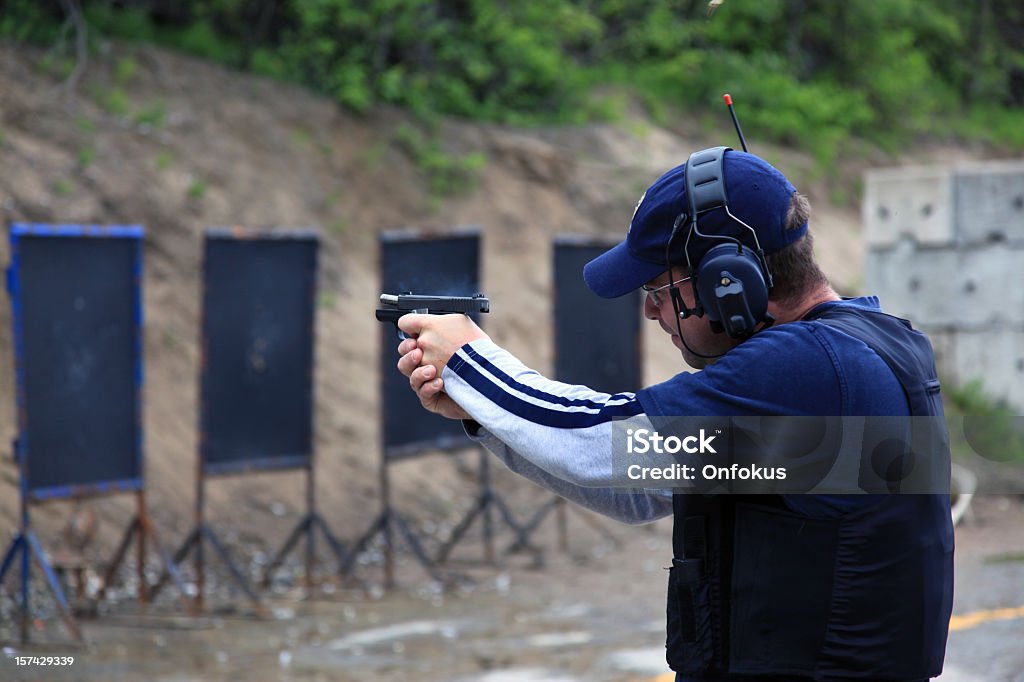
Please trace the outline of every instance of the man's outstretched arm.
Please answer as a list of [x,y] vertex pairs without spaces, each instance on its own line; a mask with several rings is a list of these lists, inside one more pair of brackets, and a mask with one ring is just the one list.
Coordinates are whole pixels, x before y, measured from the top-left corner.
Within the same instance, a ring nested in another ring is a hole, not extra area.
[[[612,489],[612,426],[616,417],[643,418],[642,409],[632,393],[608,394],[575,385],[552,381],[523,365],[518,359],[494,344],[466,318],[409,316],[402,320],[404,330],[418,337],[401,343],[399,368],[407,377],[426,408],[453,418],[470,418],[484,427],[477,438],[516,472],[561,495],[591,509],[626,522],[643,523],[671,513],[671,495],[666,491],[632,491]],[[436,367],[443,361],[440,381]]]

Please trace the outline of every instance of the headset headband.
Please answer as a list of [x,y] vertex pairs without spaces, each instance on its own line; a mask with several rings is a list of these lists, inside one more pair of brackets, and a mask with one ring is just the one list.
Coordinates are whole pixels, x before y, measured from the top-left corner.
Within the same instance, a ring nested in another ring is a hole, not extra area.
[[730,147],[719,146],[692,153],[687,162],[685,174],[686,191],[689,202],[691,220],[695,220],[699,214],[721,207],[727,207],[727,196],[724,177],[724,156],[726,151],[731,151]]
[[[687,218],[692,227],[688,232],[684,246],[684,252],[691,274],[696,270],[690,256],[690,240],[695,234],[701,238],[731,241],[742,247],[743,243],[735,237],[702,233],[699,228],[699,215],[721,207],[730,219],[747,229],[751,234],[753,241],[752,251],[759,262],[768,288],[773,287],[773,278],[764,256],[756,230],[731,212],[729,208],[724,173],[724,159],[726,151],[733,151],[730,147],[719,146],[709,148],[692,153],[687,161],[685,175],[686,191],[691,213]],[[677,230],[673,230],[670,244]],[[683,223],[688,221],[684,218]]]

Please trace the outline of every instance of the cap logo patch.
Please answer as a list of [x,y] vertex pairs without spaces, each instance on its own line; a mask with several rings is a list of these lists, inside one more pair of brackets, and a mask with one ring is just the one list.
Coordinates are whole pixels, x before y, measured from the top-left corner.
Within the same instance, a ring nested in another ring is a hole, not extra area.
[[636,205],[633,212],[628,230],[627,231],[627,236],[632,229],[633,221],[638,211],[646,196],[647,191],[645,191],[641,196]]

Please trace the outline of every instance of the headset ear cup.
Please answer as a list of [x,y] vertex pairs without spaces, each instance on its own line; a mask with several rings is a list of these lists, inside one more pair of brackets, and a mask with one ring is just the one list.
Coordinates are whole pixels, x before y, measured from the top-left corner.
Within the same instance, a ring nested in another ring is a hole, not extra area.
[[757,325],[767,320],[768,290],[760,261],[749,248],[732,243],[716,245],[706,253],[702,259],[697,274],[697,294],[714,329],[720,325],[731,338],[745,338],[751,335]]

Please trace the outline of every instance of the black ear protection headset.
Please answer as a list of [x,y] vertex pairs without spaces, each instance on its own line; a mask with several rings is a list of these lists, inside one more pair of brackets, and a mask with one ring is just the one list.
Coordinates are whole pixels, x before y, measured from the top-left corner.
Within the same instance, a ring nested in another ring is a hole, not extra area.
[[[746,339],[760,328],[770,326],[775,320],[767,311],[769,291],[774,283],[755,230],[732,213],[729,208],[724,175],[724,155],[732,149],[725,147],[714,147],[690,154],[684,172],[689,212],[678,215],[666,245],[666,261],[669,271],[669,281],[673,282],[671,249],[673,241],[684,227],[689,227],[683,250],[690,273],[695,303],[692,308],[686,307],[676,287],[670,287],[670,294],[677,317],[680,339],[685,343],[679,320],[692,316],[707,316],[712,330],[735,339]],[[702,214],[721,208],[731,220],[749,231],[752,240],[746,244],[735,236],[708,234],[699,231],[699,221]],[[723,242],[712,247],[695,263],[691,257],[691,241],[695,238]],[[691,353],[700,357],[712,357],[695,352],[687,346]]]

